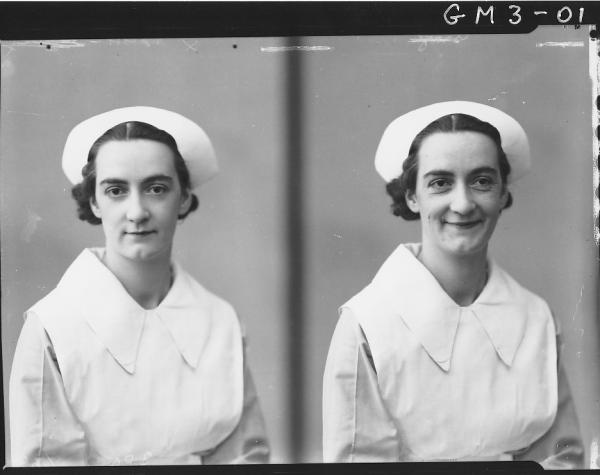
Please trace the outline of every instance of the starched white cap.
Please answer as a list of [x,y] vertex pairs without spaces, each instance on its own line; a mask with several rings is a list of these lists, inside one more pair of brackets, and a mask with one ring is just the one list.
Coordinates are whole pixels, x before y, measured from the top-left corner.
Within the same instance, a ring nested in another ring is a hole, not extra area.
[[71,183],[76,184],[82,181],[82,168],[87,162],[88,154],[95,141],[107,131],[118,124],[131,121],[137,121],[149,124],[168,133],[173,137],[189,171],[191,187],[194,188],[212,178],[218,171],[217,159],[209,137],[195,122],[177,113],[163,109],[145,106],[136,106],[116,109],[91,117],[76,125],[68,135],[62,157],[62,167],[65,174]]
[[404,160],[408,157],[410,147],[417,134],[432,122],[444,116],[455,113],[459,113],[469,115],[491,124],[500,132],[501,144],[511,167],[511,172],[508,178],[511,183],[523,176],[530,169],[530,153],[527,135],[519,123],[512,117],[496,108],[475,102],[463,101],[448,101],[429,105],[409,112],[397,118],[388,125],[380,141],[375,158],[375,168],[385,181],[389,182],[401,175]]

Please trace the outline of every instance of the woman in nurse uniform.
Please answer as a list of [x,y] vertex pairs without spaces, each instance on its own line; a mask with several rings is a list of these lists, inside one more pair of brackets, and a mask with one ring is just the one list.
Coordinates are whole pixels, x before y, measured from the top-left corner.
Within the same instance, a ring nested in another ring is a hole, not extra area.
[[498,109],[472,102],[457,101],[434,104],[410,112],[394,120],[384,132],[376,154],[375,167],[387,184],[394,214],[408,220],[421,219],[421,243],[400,244],[364,289],[340,307],[340,317],[331,342],[324,377],[323,415],[324,459],[328,462],[372,462],[473,460],[536,460],[548,468],[580,467],[583,460],[579,429],[563,368],[559,362],[555,327],[548,303],[519,284],[488,256],[488,244],[500,215],[513,202],[507,185],[522,175],[529,167],[529,147],[525,132],[515,120]]
[[217,162],[209,138],[197,124],[175,112],[149,107],[128,107],[99,114],[77,125],[68,136],[63,155],[63,169],[74,186],[72,192],[80,219],[103,226],[105,247],[84,249],[69,267],[54,290],[27,311],[13,362],[10,383],[10,423],[12,466],[242,463],[267,462],[269,452],[261,413],[244,351],[244,337],[236,314],[231,305],[202,286],[178,264],[170,260],[176,225],[199,205],[192,189],[211,178],[217,171]]

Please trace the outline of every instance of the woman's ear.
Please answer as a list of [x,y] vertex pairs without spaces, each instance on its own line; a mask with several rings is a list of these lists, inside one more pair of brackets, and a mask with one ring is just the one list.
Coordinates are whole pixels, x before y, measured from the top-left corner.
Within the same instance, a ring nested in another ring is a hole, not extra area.
[[507,205],[509,197],[510,196],[508,188],[505,186],[503,186],[503,189],[501,197],[501,210],[505,209]]
[[182,193],[179,211],[179,216],[183,216],[187,214],[189,210],[192,203],[192,193],[189,191],[185,191],[187,192]]
[[412,191],[406,191],[405,196],[405,200],[409,209],[414,213],[419,213],[419,206],[414,192]]
[[89,200],[90,207],[92,212],[97,218],[101,219],[101,212],[96,202],[95,197],[91,197]]

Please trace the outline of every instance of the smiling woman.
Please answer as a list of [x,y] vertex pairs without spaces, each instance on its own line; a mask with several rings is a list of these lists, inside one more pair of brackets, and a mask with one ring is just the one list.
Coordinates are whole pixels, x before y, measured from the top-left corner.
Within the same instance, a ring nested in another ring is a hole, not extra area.
[[439,133],[428,136],[422,143],[419,150],[419,164],[415,189],[407,192],[406,197],[407,203],[412,212],[423,217],[422,222],[423,261],[429,269],[446,255],[465,256],[479,254],[480,258],[485,260],[488,242],[494,230],[498,218],[507,201],[507,193],[505,184],[499,170],[498,147],[490,138],[478,132],[465,131],[454,133]]
[[10,384],[10,411],[13,465],[87,465],[240,463],[267,462],[269,453],[263,421],[246,358],[242,330],[232,306],[197,283],[181,266],[171,260],[173,240],[178,221],[199,205],[192,189],[216,174],[216,160],[209,138],[193,121],[173,112],[147,107],[129,107],[94,116],[75,127],[68,138],[63,155],[63,169],[74,185],[72,192],[81,219],[103,226],[106,247],[85,249],[69,267],[54,290],[28,310],[14,358]]
[[513,203],[507,186],[525,172],[530,162],[527,135],[515,120],[499,110],[476,103],[456,101],[430,105],[399,117],[386,129],[376,154],[375,168],[386,181],[394,213],[407,219],[421,219],[421,243],[401,244],[379,269],[371,283],[340,308],[340,317],[330,347],[324,378],[324,460],[337,461],[536,460],[548,468],[576,468],[582,465],[583,454],[578,425],[566,377],[560,361],[553,318],[546,302],[520,285],[488,257],[488,244],[502,211]]

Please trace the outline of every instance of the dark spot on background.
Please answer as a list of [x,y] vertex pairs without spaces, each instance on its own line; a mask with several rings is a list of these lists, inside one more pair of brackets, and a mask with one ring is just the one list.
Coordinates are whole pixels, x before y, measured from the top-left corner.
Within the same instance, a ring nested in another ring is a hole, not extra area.
[[236,49],[237,49],[237,44],[233,44],[233,48]]
[[46,45],[46,49],[49,50],[51,49],[51,45],[47,44],[49,45]]

